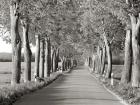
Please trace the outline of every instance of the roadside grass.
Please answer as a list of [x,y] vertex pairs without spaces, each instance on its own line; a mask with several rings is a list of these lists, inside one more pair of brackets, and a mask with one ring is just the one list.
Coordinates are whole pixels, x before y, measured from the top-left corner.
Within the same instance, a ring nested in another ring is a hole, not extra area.
[[[5,85],[10,84],[11,80],[11,75],[12,73],[11,72],[12,62],[0,62],[0,87]],[[21,65],[21,82],[23,82],[24,70],[24,62],[22,62]],[[33,80],[34,66],[34,62],[32,62],[31,68],[32,70],[32,74],[31,72],[32,76],[32,80]]]
[[12,105],[12,103],[13,103],[22,96],[29,93],[33,92],[46,86],[50,83],[54,81],[56,79],[61,75],[63,74],[59,72],[57,72],[52,74],[51,75],[49,78],[45,78],[43,82],[38,82],[30,81],[32,82],[18,84],[13,86],[9,85],[5,86],[0,88],[0,105]]
[[113,65],[113,69],[114,77],[113,76],[114,81],[114,85],[111,85],[111,80],[109,79],[104,79],[104,77],[97,75],[99,74],[94,74],[97,78],[98,76],[98,78],[102,84],[104,84],[106,88],[107,88],[115,93],[125,101],[129,104],[134,105],[140,105],[140,89],[138,88],[134,88],[130,85],[132,84],[120,84],[121,74],[123,69],[123,65]]

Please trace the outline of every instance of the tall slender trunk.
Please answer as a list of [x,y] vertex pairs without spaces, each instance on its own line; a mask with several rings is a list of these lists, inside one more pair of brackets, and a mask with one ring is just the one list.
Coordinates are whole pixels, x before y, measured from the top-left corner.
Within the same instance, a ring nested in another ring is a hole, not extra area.
[[96,64],[96,71],[97,69],[96,73],[99,73],[100,71],[100,47],[98,45],[97,51]]
[[51,52],[52,54],[51,49],[51,45],[50,38],[48,38],[48,70],[47,75],[50,76],[51,70]]
[[68,69],[68,65],[67,58],[65,58],[65,67],[67,71]]
[[107,57],[108,65],[106,74],[106,78],[111,78],[112,68],[112,56],[111,47],[109,46],[106,47],[107,53]]
[[71,67],[75,66],[73,64],[73,58],[71,58]]
[[39,76],[39,69],[40,55],[40,39],[39,35],[35,35],[36,39],[36,46],[35,59],[35,74],[38,78]]
[[43,58],[45,58],[44,54],[45,56],[44,51],[44,44],[45,44],[44,40],[41,40],[40,47],[40,73],[39,74],[42,79],[44,76],[44,63],[45,59]]
[[51,72],[53,72],[53,46],[51,46]]
[[112,68],[112,54],[110,44],[110,42],[108,41],[106,36],[104,32],[104,35],[103,35],[106,48],[107,56],[108,65],[106,73],[106,77],[105,75],[106,78],[111,78]]
[[121,82],[122,84],[129,83],[131,80],[132,66],[132,43],[131,30],[127,30],[126,34],[125,45],[125,54],[124,65],[124,69],[122,73]]
[[63,55],[62,62],[62,71],[65,71],[65,57]]
[[11,27],[11,35],[12,51],[12,73],[11,84],[13,85],[19,83],[20,83],[21,66],[21,40],[18,29],[19,15],[18,10],[19,4],[19,0],[15,0],[17,1],[12,1],[12,3],[10,5],[10,11]]
[[69,60],[69,70],[71,67],[71,57]]
[[58,68],[59,60],[59,49],[57,49],[56,52],[56,70]]
[[46,38],[46,44],[45,57],[45,69],[44,74],[45,72],[44,76],[47,77],[51,76],[50,75],[51,69],[51,54],[50,49],[51,51],[50,47],[51,49],[50,44],[50,38]]
[[24,82],[32,81],[31,80],[31,59],[32,53],[30,48],[28,34],[29,28],[28,19],[26,18],[27,19],[22,19],[21,22],[23,30],[23,41],[24,55],[25,68],[24,71]]
[[67,69],[70,69],[70,61],[71,60],[67,59],[67,65],[68,65]]
[[105,46],[101,49],[103,49],[102,62],[101,60],[102,64],[101,69],[101,74],[103,74],[105,69],[105,63],[106,51],[106,47]]
[[102,70],[101,72],[102,69],[102,65],[103,67],[102,63],[103,51],[100,47],[99,59],[99,73],[102,74]]
[[132,28],[132,44],[133,56],[133,60],[134,66],[132,70],[132,86],[135,87],[139,87],[140,86],[139,81],[140,83],[140,38],[139,33],[140,35],[140,29],[139,31],[140,27],[140,13],[138,17],[137,17],[132,14],[133,15],[130,15],[131,22]]
[[95,56],[94,53],[92,57],[93,62],[92,66],[93,64],[92,68],[92,72],[96,71],[95,70]]
[[45,41],[45,62],[44,73],[44,77],[48,77],[48,73],[47,75],[48,71],[48,38],[46,36]]
[[93,58],[89,57],[89,67],[92,67],[92,59]]
[[95,61],[94,59],[95,64],[94,69],[95,67],[95,73],[99,72],[98,71],[98,57],[96,53],[95,57]]
[[52,69],[54,73],[56,70],[56,50],[53,50],[52,61]]

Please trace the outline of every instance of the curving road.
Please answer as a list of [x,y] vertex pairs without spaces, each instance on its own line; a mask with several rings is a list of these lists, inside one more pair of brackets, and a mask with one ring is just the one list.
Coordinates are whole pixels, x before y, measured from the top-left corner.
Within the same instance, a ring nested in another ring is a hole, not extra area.
[[64,75],[59,78],[51,84],[43,89],[33,93],[23,96],[20,100],[13,104],[16,105],[122,105],[118,99],[103,88],[88,72],[85,67],[78,67],[70,73]]

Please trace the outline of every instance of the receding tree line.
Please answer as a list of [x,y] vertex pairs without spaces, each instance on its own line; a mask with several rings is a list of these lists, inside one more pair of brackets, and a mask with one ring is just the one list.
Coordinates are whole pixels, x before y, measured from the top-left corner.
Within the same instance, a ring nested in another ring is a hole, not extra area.
[[[103,5],[101,2],[104,12],[105,10],[107,11],[112,15],[113,15],[118,18],[116,19],[121,21],[119,22],[125,23],[125,29],[124,29],[126,32],[124,48],[124,70],[123,68],[120,84],[126,85],[124,84],[131,84],[132,87],[139,87],[140,81],[140,42],[139,44],[140,39],[139,36],[140,32],[139,27],[140,29],[140,16],[139,9],[138,4],[139,6],[139,1],[137,0],[126,0],[125,3],[116,2],[112,0],[110,3],[106,4],[104,3]],[[108,32],[105,30],[103,30],[107,27],[103,27],[103,25],[107,23],[106,21],[102,22],[103,19],[99,22],[102,24],[103,29],[102,35],[101,36],[103,40],[102,39],[102,44],[99,45],[97,49],[97,53],[93,55],[88,56],[87,60],[88,62],[88,66],[92,67],[95,72],[105,76],[105,78],[111,78],[112,68],[112,52],[111,47],[115,36],[108,40]],[[107,59],[107,69],[105,69],[105,55]],[[106,8],[110,8],[110,10],[105,8],[105,6],[109,6]],[[124,7],[121,8],[121,3]],[[114,3],[113,6],[109,4]],[[118,5],[118,8],[114,6],[117,5]],[[117,9],[121,9],[118,13],[118,10]],[[122,15],[123,13],[124,15],[124,16]],[[104,18],[106,17],[102,17]],[[116,32],[117,34],[117,31]]]
[[[28,5],[27,7],[24,5],[25,8],[21,12],[22,8],[19,12],[19,8],[22,7],[21,4],[26,2],[20,2],[23,0],[11,0],[10,3],[10,26],[12,49],[13,49],[12,54],[13,67],[12,68],[13,73],[12,79],[15,83],[19,83],[21,64],[20,60],[21,56],[21,47],[23,46],[24,50],[25,62],[26,67],[25,74],[30,74],[31,63],[30,62],[32,53],[31,52],[29,44],[30,34],[34,34],[35,38],[36,45],[35,64],[35,72],[37,76],[44,77],[49,76],[50,72],[55,72],[58,67],[58,62],[61,57],[62,64],[62,69],[64,70],[74,63],[68,63],[74,58],[70,54],[72,52],[80,54],[84,57],[83,58],[87,57],[88,65],[92,67],[95,72],[105,76],[107,78],[111,78],[112,68],[112,51],[116,51],[118,52],[124,50],[125,59],[124,60],[124,69],[122,73],[121,84],[131,83],[133,87],[139,87],[140,76],[139,78],[140,70],[139,62],[140,57],[139,48],[139,23],[140,25],[139,16],[139,0],[123,0],[122,2],[117,0],[106,0],[102,1],[92,0],[65,0],[61,1],[55,0],[41,1],[33,3],[27,2]],[[107,59],[107,70],[105,70],[105,59]],[[27,75],[25,81],[29,79],[31,78]],[[22,38],[21,35],[21,31],[18,30],[22,30]],[[71,48],[71,52],[69,50],[65,51]],[[61,49],[66,49],[64,51]],[[94,53],[96,49],[96,54]],[[93,47],[96,46],[96,48]],[[67,55],[64,54],[67,53]]]
[[[30,23],[29,14],[26,10],[22,16],[19,11],[21,0],[11,0],[10,3],[10,26],[12,49],[12,75],[11,84],[14,85],[20,83],[21,73],[21,49],[23,45],[24,51],[24,63],[25,61],[24,70],[24,82],[28,82],[31,81],[31,61],[32,53],[30,47],[29,33],[29,29],[32,27]],[[40,34],[37,33],[35,36],[36,51],[35,54],[35,66],[34,70],[35,74],[34,75],[42,78],[49,77],[51,73],[58,71],[59,67],[58,63],[60,62],[59,47],[52,45],[50,36],[44,33]],[[62,63],[62,71],[65,71],[69,69],[74,65],[76,61],[71,58],[72,57],[63,56],[61,61]],[[19,24],[22,28],[22,37],[23,41],[21,40],[21,36],[19,30]]]

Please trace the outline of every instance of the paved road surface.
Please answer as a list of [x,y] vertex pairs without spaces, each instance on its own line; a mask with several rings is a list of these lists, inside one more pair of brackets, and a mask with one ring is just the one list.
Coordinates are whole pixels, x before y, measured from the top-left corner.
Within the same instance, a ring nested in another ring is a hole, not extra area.
[[72,72],[61,77],[45,88],[36,92],[23,96],[20,100],[15,103],[14,105],[122,105],[117,98],[105,90],[88,72],[84,67],[78,67],[78,68],[72,71]]

